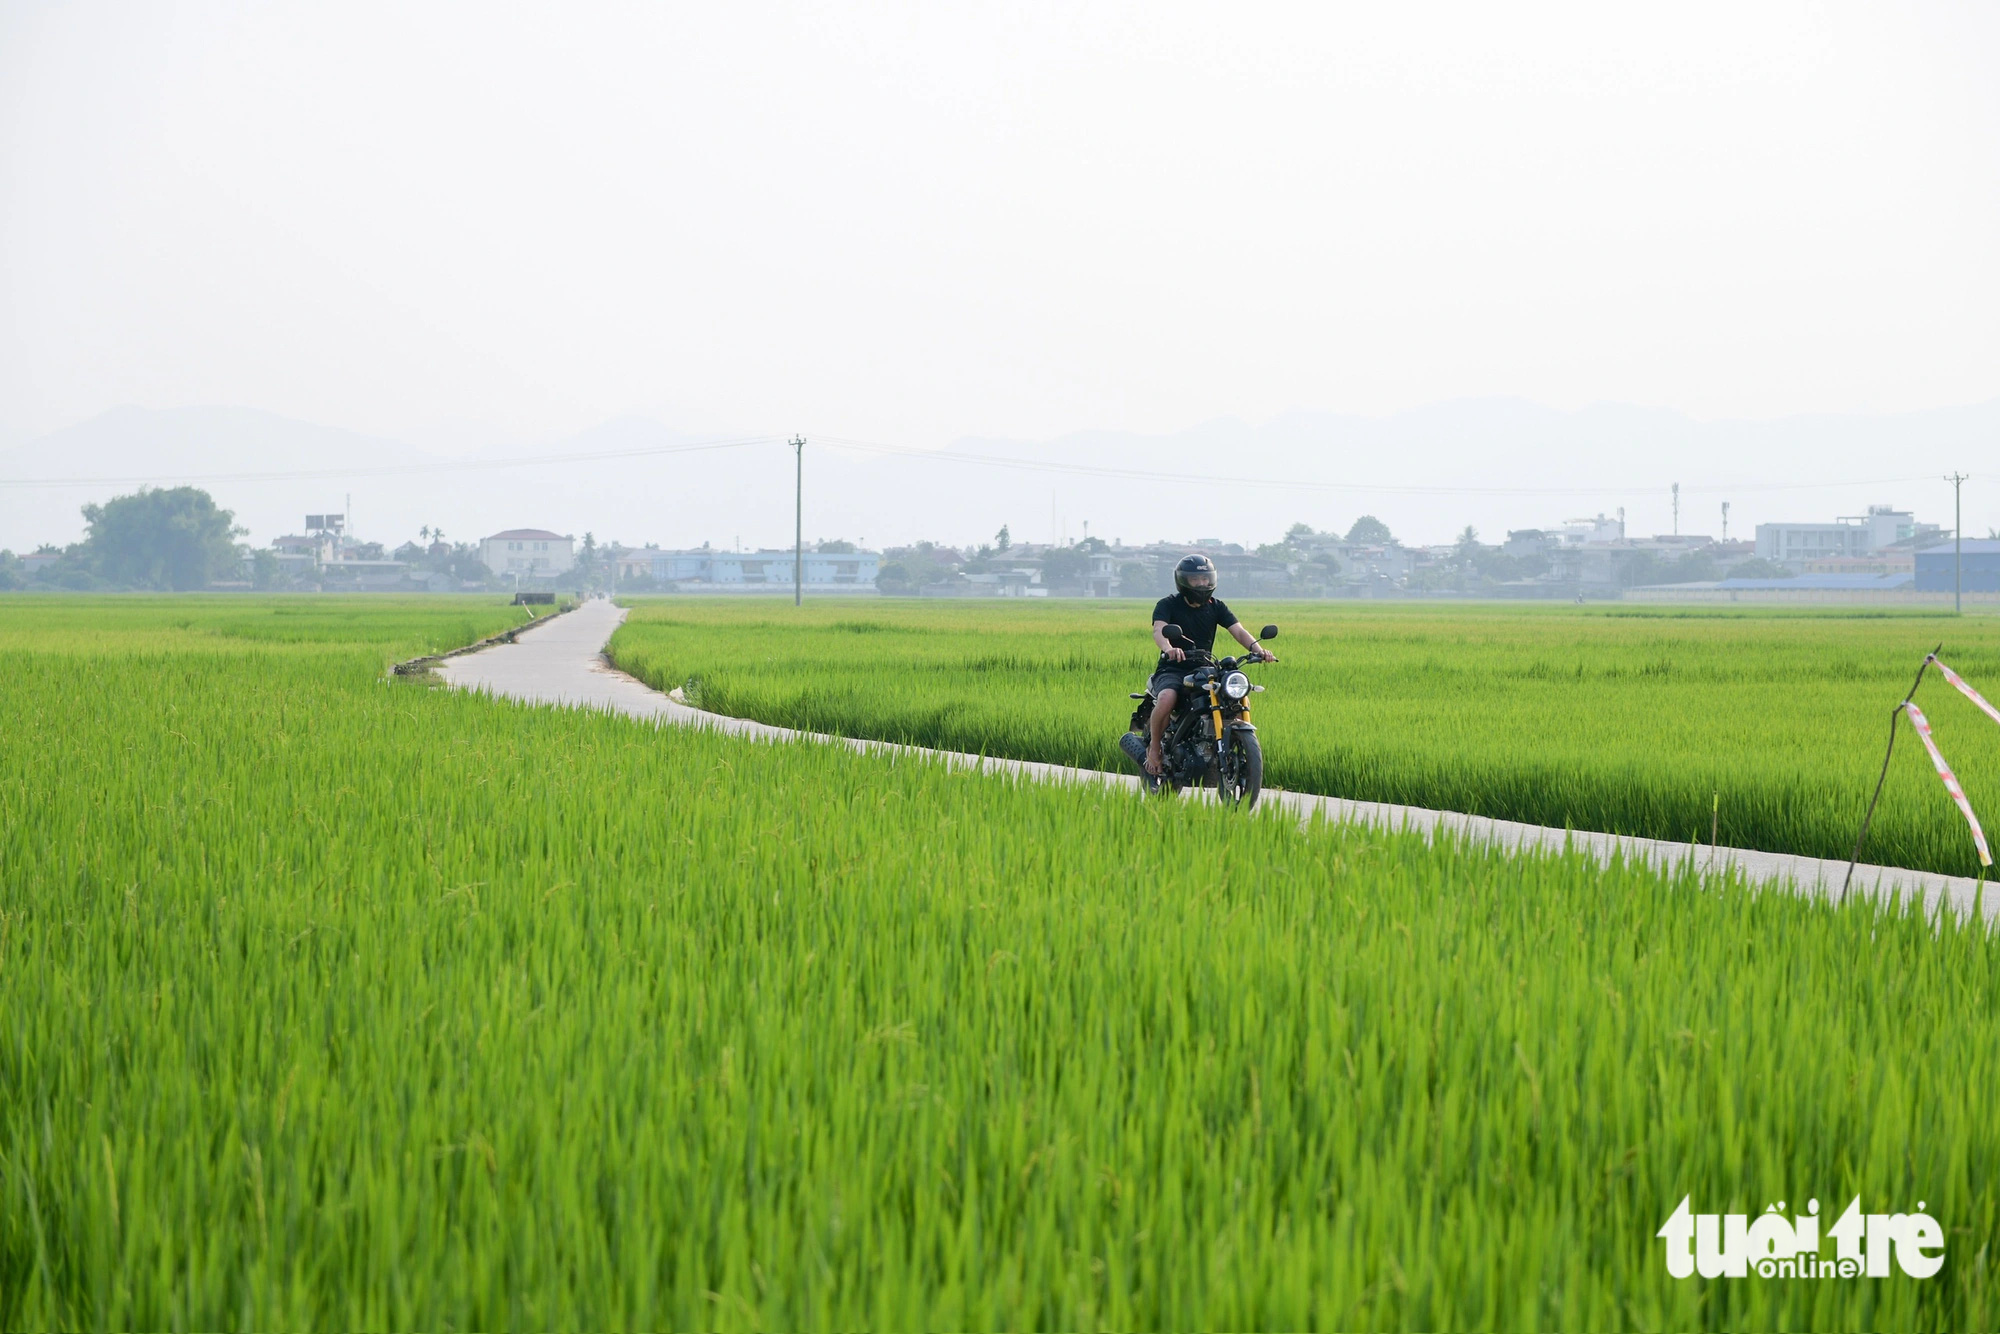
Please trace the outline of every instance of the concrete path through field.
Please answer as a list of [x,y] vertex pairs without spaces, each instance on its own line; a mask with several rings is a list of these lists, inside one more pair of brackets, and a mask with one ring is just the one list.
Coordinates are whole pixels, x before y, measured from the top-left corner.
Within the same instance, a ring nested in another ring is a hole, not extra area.
[[[705,727],[739,736],[769,740],[811,740],[848,746],[860,752],[920,755],[957,766],[1025,775],[1036,779],[1139,788],[1137,776],[997,758],[989,758],[808,733],[702,712],[609,666],[601,653],[625,611],[599,598],[520,635],[516,642],[446,659],[437,669],[450,684],[527,702],[586,706],[662,723]],[[1847,863],[1745,850],[1558,829],[1437,810],[1267,790],[1262,803],[1287,809],[1301,817],[1458,837],[1524,851],[1581,849],[1608,863],[1616,856],[1668,870],[1692,862],[1700,869],[1740,873],[1748,882],[1822,895],[1838,895]],[[1929,910],[1946,903],[1962,914],[1972,911],[1977,885],[1973,879],[1863,864],[1855,873],[1853,893],[1921,893]],[[1983,907],[1989,921],[2000,913],[2000,894],[1988,893]]]

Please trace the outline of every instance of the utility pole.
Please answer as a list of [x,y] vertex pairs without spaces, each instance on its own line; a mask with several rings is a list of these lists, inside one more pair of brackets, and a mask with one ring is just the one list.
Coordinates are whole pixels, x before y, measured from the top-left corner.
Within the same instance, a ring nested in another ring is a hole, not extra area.
[[1962,614],[1962,482],[1968,479],[1966,475],[1955,472],[1944,479],[1954,485],[1954,600],[1955,614]]
[[1678,536],[1679,494],[1680,490],[1679,483],[1675,481],[1672,485],[1673,530],[1674,535]]
[[789,442],[795,450],[796,462],[795,508],[795,606],[802,605],[802,466],[803,448],[806,442],[802,436],[797,435]]
[[1721,503],[1722,527],[1722,540],[1727,543],[1728,537],[1728,519],[1730,507],[1730,502],[1725,501]]

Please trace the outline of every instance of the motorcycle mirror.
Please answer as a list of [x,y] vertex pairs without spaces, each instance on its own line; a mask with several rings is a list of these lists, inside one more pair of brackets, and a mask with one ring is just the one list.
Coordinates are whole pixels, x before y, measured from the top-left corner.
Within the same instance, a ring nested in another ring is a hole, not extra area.
[[1279,633],[1279,628],[1275,623],[1264,626],[1258,637],[1261,639],[1271,639],[1277,637]]
[[1171,643],[1184,638],[1184,632],[1181,626],[1172,623],[1164,625],[1163,634]]

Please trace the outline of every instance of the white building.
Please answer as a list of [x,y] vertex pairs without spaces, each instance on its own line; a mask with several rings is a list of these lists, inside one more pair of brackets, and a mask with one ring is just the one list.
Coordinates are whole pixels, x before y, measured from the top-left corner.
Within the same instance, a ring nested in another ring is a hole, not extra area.
[[1864,525],[1835,521],[1815,524],[1803,523],[1770,523],[1756,525],[1756,555],[1762,559],[1780,563],[1792,563],[1861,556],[1869,550],[1869,531]]
[[[674,584],[684,591],[789,591],[795,586],[795,555],[790,549],[761,549],[750,553],[701,548],[681,550],[650,549],[625,553],[617,561],[621,576],[647,575],[660,584]],[[803,555],[803,584],[810,591],[874,591],[880,556],[874,551],[820,552],[808,550]]]
[[1562,546],[1597,545],[1626,541],[1625,516],[1622,506],[1614,520],[1601,512],[1593,518],[1568,519],[1559,531],[1559,539]]
[[1801,568],[1808,563],[1858,559],[1898,546],[1913,547],[1943,532],[1937,525],[1917,523],[1912,513],[1884,505],[1871,505],[1864,516],[1844,516],[1828,522],[1759,524],[1756,528],[1756,554],[1760,558]]
[[480,552],[482,562],[493,572],[502,577],[517,576],[524,578],[546,577],[566,572],[574,566],[574,541],[571,537],[539,529],[516,529],[498,533],[482,540]]
[[1858,516],[1851,521],[1863,524],[1868,530],[1869,550],[1874,551],[1908,543],[1913,548],[1944,532],[1939,525],[1918,523],[1911,512],[1898,510],[1886,505],[1870,505],[1865,516]]

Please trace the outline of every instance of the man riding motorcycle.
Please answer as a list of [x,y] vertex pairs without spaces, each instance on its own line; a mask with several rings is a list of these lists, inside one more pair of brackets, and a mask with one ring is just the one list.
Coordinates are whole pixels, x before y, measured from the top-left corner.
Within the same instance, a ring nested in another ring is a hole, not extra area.
[[1165,626],[1179,625],[1182,636],[1204,652],[1212,651],[1217,628],[1227,629],[1241,646],[1266,662],[1277,662],[1276,656],[1263,648],[1216,595],[1217,569],[1208,557],[1197,554],[1184,557],[1173,571],[1177,594],[1162,598],[1154,607],[1152,637],[1161,654],[1149,687],[1155,701],[1150,718],[1145,770],[1156,778],[1162,773],[1162,740],[1179,697],[1187,651],[1165,639]]

